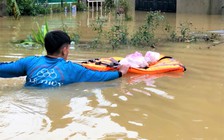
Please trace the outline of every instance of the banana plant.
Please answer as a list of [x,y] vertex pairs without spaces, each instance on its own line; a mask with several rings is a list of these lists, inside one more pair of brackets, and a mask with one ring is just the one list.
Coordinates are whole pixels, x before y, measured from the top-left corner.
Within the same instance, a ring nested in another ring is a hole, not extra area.
[[18,5],[16,1],[17,0],[8,0],[9,6],[10,4],[9,8],[11,8],[12,13],[15,19],[20,19],[21,15]]
[[47,33],[48,32],[49,32],[48,24],[46,21],[45,24],[40,27],[38,23],[36,21],[37,28],[37,32],[36,30],[32,30],[32,35],[29,35],[27,38],[27,39],[20,41],[20,43],[16,45],[19,47],[23,47],[27,48],[28,47],[44,47],[44,40],[45,36]]
[[38,28],[37,31],[32,30],[34,31],[32,31],[32,36],[34,40],[33,41],[43,46],[44,44],[44,38],[47,32],[49,31],[48,24],[49,23],[45,22],[45,25],[42,25],[41,29],[39,25],[36,21],[37,27]]

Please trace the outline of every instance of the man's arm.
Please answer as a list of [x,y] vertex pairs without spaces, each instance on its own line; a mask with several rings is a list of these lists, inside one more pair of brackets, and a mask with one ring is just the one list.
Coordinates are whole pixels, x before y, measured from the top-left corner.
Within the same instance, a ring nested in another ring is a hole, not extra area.
[[75,81],[73,82],[96,82],[107,81],[116,79],[120,77],[126,73],[128,69],[128,67],[123,67],[119,69],[121,70],[117,71],[105,71],[103,72],[91,70],[84,67],[78,64],[73,64],[74,68],[73,67],[74,71],[73,76],[70,78],[76,78],[74,79]]
[[24,63],[24,59],[19,59],[19,60],[11,62],[0,62],[0,77],[5,78],[17,77],[21,76],[25,76],[26,74],[26,69]]

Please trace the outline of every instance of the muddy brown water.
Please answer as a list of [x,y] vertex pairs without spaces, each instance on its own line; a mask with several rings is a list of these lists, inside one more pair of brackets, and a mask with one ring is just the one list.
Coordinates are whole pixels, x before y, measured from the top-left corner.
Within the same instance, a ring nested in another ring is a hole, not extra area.
[[[99,83],[82,83],[74,84],[54,89],[49,89],[45,90],[24,88],[24,77],[8,79],[0,78],[0,138],[2,139],[56,139],[60,140],[65,139],[138,139],[165,140],[224,140],[224,112],[223,108],[224,104],[224,44],[217,45],[209,48],[205,47],[211,44],[201,43],[167,43],[161,44],[154,50],[166,55],[172,56],[181,62],[186,66],[187,71],[182,74],[144,75],[127,75],[119,79],[107,82]],[[36,27],[34,22],[44,23],[44,17],[22,17],[20,21],[16,21],[8,17],[0,18],[0,61],[12,61],[30,55],[40,55],[43,50],[37,49],[18,48],[11,44],[10,41],[24,39],[26,35],[31,33],[31,29]],[[80,34],[82,38],[92,38],[87,24],[92,20],[92,15],[85,12],[74,15],[55,14],[47,17],[51,29],[59,29],[63,22],[69,26],[75,28]],[[196,28],[203,30],[224,30],[224,20],[223,16],[211,15],[191,15],[167,14],[168,20],[177,25],[181,22],[187,20],[192,21]],[[139,51],[144,53],[150,49],[124,49],[112,51],[103,51],[84,50],[77,47],[75,50],[71,50],[69,58],[77,63],[90,58],[114,56],[124,56],[135,51]],[[140,25],[144,18],[145,12],[135,12],[133,22],[128,23],[131,31]]]

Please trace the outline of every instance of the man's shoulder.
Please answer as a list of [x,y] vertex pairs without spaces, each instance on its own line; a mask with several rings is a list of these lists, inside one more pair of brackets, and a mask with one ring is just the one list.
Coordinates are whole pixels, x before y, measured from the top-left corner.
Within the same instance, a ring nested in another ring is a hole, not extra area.
[[25,58],[40,58],[44,56],[39,56],[33,55],[35,56],[28,56]]
[[32,62],[38,61],[38,60],[42,59],[41,56],[26,56],[28,57],[21,58],[19,61],[23,63],[28,64]]
[[34,60],[41,59],[44,57],[42,56],[28,56],[22,59],[30,60]]

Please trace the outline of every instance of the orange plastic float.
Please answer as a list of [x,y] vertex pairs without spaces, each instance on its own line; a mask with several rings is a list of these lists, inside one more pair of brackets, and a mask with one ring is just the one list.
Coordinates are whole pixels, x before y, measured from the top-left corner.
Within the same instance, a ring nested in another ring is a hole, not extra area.
[[[178,61],[173,58],[168,56],[160,55],[160,59],[157,61],[153,63],[149,64],[150,65],[146,68],[134,68],[130,67],[128,71],[128,73],[143,74],[157,74],[171,72],[182,72],[186,71],[186,69],[184,65]],[[104,58],[88,60],[88,61],[80,63],[83,64],[81,65],[89,69],[100,71],[110,71],[117,70],[119,65],[119,61],[123,59],[122,57],[113,57],[109,58]]]

